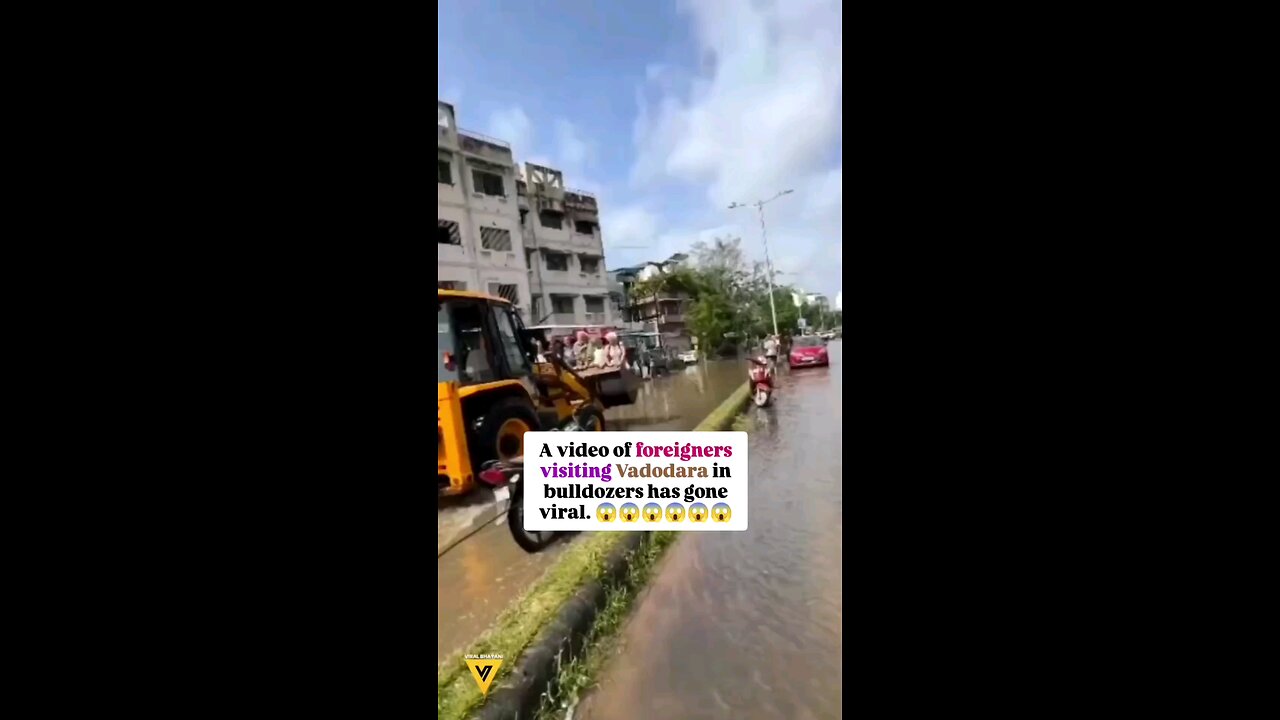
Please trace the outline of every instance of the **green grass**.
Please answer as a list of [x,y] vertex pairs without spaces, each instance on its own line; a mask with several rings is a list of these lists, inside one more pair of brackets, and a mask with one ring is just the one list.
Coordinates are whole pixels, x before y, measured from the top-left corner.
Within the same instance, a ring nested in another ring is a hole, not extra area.
[[463,659],[465,653],[501,653],[505,658],[491,691],[500,684],[500,679],[514,668],[523,650],[534,641],[543,627],[555,617],[563,604],[588,581],[600,576],[604,559],[611,550],[625,538],[627,534],[610,532],[586,536],[567,548],[562,555],[525,594],[510,604],[491,627],[464,649],[453,654],[438,666],[438,718],[460,720],[484,702],[483,698]]
[[609,658],[613,655],[620,637],[619,633],[635,599],[646,584],[662,554],[678,537],[678,532],[655,532],[650,535],[630,560],[626,574],[618,582],[606,587],[606,603],[597,616],[586,640],[585,650],[562,667],[537,715],[538,720],[552,720],[563,716],[568,708],[576,704],[585,691],[589,689]]

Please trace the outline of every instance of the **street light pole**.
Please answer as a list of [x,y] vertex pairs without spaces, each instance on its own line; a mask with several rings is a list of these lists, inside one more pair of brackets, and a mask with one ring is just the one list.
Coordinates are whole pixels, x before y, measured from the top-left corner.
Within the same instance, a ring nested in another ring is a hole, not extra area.
[[779,334],[778,331],[774,294],[774,287],[772,281],[773,274],[768,252],[767,239],[767,234],[763,211],[764,202],[757,203],[762,230],[762,237],[766,261],[766,266],[768,277],[769,296],[774,333],[775,336]]
[[[772,282],[773,272],[768,252],[767,233],[763,211],[764,205],[784,195],[792,193],[794,189],[787,189],[766,200],[758,201],[752,204],[757,208],[759,215],[762,231],[762,239],[766,261],[766,267],[769,290],[769,295],[773,326],[774,336],[779,335],[776,314],[776,309],[774,295],[774,287]],[[729,208],[733,209],[747,205],[735,202],[730,204]]]

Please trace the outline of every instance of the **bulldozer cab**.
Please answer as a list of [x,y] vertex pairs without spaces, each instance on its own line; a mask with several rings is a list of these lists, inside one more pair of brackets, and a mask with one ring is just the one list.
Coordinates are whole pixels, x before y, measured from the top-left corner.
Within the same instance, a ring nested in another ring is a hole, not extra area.
[[439,290],[437,298],[438,344],[438,490],[441,495],[459,495],[471,489],[480,464],[489,460],[505,460],[523,454],[523,433],[540,428],[532,391],[533,351],[515,308],[505,300],[475,293]]
[[508,380],[519,381],[530,377],[532,348],[528,341],[521,320],[510,303],[500,299],[477,295],[455,293],[438,295],[438,377],[440,382],[456,382],[461,389]]

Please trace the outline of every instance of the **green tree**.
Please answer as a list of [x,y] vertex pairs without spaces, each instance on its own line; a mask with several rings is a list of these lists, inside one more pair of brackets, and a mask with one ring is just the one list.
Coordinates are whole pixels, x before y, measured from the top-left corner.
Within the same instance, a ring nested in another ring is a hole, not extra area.
[[730,333],[734,331],[738,321],[739,309],[734,306],[726,295],[716,292],[703,294],[694,304],[690,316],[690,327],[699,339],[701,347],[708,353],[714,353],[723,346]]

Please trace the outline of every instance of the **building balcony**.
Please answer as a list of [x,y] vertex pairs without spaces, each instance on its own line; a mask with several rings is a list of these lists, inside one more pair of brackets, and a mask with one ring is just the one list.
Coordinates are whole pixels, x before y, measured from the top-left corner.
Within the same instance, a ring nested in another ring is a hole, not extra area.
[[567,189],[564,193],[564,203],[567,208],[589,211],[594,213],[598,211],[598,204],[594,195],[583,190],[571,189]]
[[459,129],[458,134],[460,146],[463,152],[491,162],[509,166],[514,166],[513,156],[509,143],[501,140],[463,129]]

